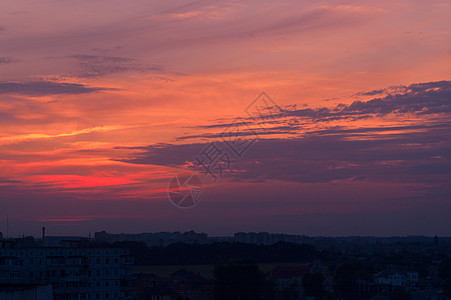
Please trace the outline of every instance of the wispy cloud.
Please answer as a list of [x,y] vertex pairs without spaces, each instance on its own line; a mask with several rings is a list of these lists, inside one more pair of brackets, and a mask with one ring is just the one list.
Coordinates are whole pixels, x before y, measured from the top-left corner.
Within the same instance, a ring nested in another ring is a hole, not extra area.
[[94,218],[90,217],[82,216],[80,217],[73,217],[57,218],[59,217],[51,218],[42,218],[37,220],[37,221],[42,222],[76,222],[92,220]]
[[95,132],[109,131],[123,129],[126,127],[117,125],[115,126],[101,126],[83,129],[66,133],[50,134],[34,133],[30,134],[2,137],[0,139],[0,144],[9,143],[14,143],[21,142],[27,140],[46,139],[64,137],[90,133]]
[[172,8],[165,12],[153,15],[148,18],[152,20],[167,21],[181,21],[191,19],[197,19],[203,21],[216,21],[225,20],[241,9],[247,6],[242,3],[237,3],[231,2],[227,3],[223,3],[220,5],[211,5],[211,2],[205,1],[199,1],[195,2],[192,2],[188,4]]
[[354,13],[366,13],[377,12],[381,13],[385,12],[385,10],[379,7],[371,6],[360,5],[344,4],[337,4],[339,5],[321,6],[321,8],[331,10],[342,11]]

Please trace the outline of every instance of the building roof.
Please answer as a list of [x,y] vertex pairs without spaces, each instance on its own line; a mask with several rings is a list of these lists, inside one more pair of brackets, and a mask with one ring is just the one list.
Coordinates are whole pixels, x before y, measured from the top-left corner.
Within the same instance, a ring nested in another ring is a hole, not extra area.
[[152,296],[156,295],[163,296],[168,296],[177,295],[177,293],[167,285],[157,285],[157,286],[146,289],[145,294],[147,296]]
[[181,281],[196,282],[206,282],[207,280],[202,276],[193,272],[189,271],[185,269],[181,269],[171,274],[171,278],[174,279]]

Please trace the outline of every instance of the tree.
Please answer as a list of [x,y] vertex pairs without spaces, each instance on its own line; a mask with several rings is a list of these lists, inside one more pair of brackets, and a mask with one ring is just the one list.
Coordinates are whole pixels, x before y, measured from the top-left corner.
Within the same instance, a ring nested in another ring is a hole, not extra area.
[[302,281],[302,285],[304,292],[305,296],[313,296],[316,298],[321,298],[324,292],[323,289],[324,276],[320,273],[308,273],[303,277]]
[[444,294],[449,297],[451,297],[451,279],[447,279],[444,284]]
[[335,286],[335,290],[340,294],[347,293],[345,294],[355,293],[357,290],[357,273],[355,268],[352,263],[342,263],[336,267],[334,276]]
[[394,289],[390,294],[389,300],[409,300],[411,299],[411,295],[407,292],[402,289]]
[[215,299],[222,300],[236,299],[247,300],[247,299],[252,300],[257,299],[264,286],[264,280],[258,266],[254,261],[246,259],[236,259],[238,260],[233,260],[224,265],[216,265],[214,269],[214,276],[217,282],[215,294],[216,294]]

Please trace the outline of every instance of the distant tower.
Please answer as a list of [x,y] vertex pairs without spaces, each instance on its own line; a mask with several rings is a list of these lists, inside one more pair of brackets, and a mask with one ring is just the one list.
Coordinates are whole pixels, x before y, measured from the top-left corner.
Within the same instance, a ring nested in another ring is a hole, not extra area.
[[434,238],[434,246],[437,251],[438,249],[438,238],[436,235]]
[[45,228],[43,225],[42,230],[42,239],[45,239]]

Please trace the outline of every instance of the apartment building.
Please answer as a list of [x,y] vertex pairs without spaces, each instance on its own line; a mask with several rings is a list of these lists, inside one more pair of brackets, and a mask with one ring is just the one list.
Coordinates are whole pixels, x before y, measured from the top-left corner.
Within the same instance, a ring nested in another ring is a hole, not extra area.
[[111,248],[98,248],[82,247],[78,241],[66,241],[62,247],[28,247],[18,246],[14,240],[0,240],[0,284],[51,284],[53,289],[53,300],[92,299],[131,299],[131,294],[126,284],[126,280],[128,273],[128,268],[133,262],[127,249]]

